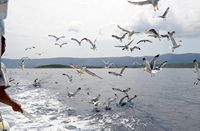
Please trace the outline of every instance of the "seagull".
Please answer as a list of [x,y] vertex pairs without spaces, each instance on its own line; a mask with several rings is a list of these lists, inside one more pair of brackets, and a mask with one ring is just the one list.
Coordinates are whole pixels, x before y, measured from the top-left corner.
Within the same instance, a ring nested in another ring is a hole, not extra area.
[[127,96],[129,97],[128,94],[128,90],[129,92],[131,88],[123,89],[116,88],[112,88],[112,90],[118,91],[123,93]]
[[159,16],[157,17],[161,18],[165,19],[168,12],[170,8],[171,7],[168,7],[162,16]]
[[147,42],[152,43],[152,41],[148,40],[141,40],[136,43],[138,44],[142,42],[145,42],[143,43]]
[[40,87],[41,85],[40,81],[37,77],[34,81],[34,82],[33,86],[36,87]]
[[148,37],[161,38],[158,32],[154,29],[150,29],[148,30],[144,33],[149,34]]
[[94,98],[91,98],[90,102],[89,100],[89,103],[94,105],[97,106],[100,104],[99,99],[101,95],[99,93],[98,96]]
[[141,48],[137,46],[135,46],[131,48],[130,49],[131,52],[135,50],[134,49],[142,50],[141,49]]
[[56,46],[57,44],[60,48],[64,45],[69,44],[67,43],[63,43],[61,44],[55,43]]
[[195,86],[196,84],[197,86],[200,81],[200,76],[199,65],[196,59],[193,60],[193,64],[195,71],[193,72],[197,74],[197,81],[194,82]]
[[114,64],[109,62],[110,61],[104,61],[103,59],[103,62],[105,65],[104,69],[105,68],[109,68]]
[[129,40],[133,34],[140,33],[138,32],[133,31],[135,30],[130,31],[121,27],[118,25],[117,26],[118,28],[123,31],[127,33],[128,33]]
[[73,97],[81,90],[80,86],[75,92],[67,92],[67,94],[69,98]]
[[25,60],[23,58],[21,61],[21,69],[24,70],[25,66]]
[[[138,96],[136,95],[135,95],[131,98],[130,99],[127,95],[123,97],[120,99],[120,100],[118,105],[122,107],[127,106],[131,106],[133,104],[132,101],[134,99]],[[127,101],[123,101],[125,100],[126,97],[127,99]]]
[[149,61],[145,59],[147,58],[143,58],[143,62],[145,66],[145,71],[149,72],[151,75],[157,73],[158,71],[159,70],[155,70],[155,63],[159,56],[159,54],[155,56],[154,57],[150,63],[149,62]]
[[120,73],[112,72],[107,72],[110,74],[117,76],[122,76],[122,75],[124,71],[127,67],[128,66],[124,66],[121,70]]
[[79,74],[83,74],[86,73],[92,76],[96,77],[100,79],[104,79],[103,78],[97,75],[91,71],[89,70],[85,67],[81,67],[71,64],[69,66],[75,69]]
[[72,38],[70,39],[78,43],[79,45],[80,46],[81,46],[81,42],[84,40],[82,38],[79,42],[79,40],[75,38]]
[[181,45],[176,43],[175,39],[173,37],[173,33],[174,35],[175,31],[171,31],[173,32],[168,32],[169,37],[172,43],[172,48],[171,49],[173,53],[175,49],[181,46]]
[[67,74],[63,73],[62,75],[67,76],[68,79],[71,83],[73,79],[72,76],[71,74],[71,76]]
[[112,35],[112,37],[117,39],[120,40],[121,43],[122,41],[128,33],[124,33],[120,38],[120,36]]
[[156,70],[160,71],[167,63],[169,61],[165,61],[158,66],[158,68],[156,65],[155,70]]
[[127,1],[131,4],[138,5],[143,5],[152,4],[154,8],[154,11],[159,10],[158,5],[159,0],[144,0],[146,1],[135,2],[131,1]]
[[[117,98],[115,97],[116,98],[111,98],[111,97],[107,99],[107,104],[105,108],[106,111],[111,110],[111,109],[110,105],[114,102],[116,102]],[[106,104],[105,102],[104,104]]]
[[64,36],[62,36],[58,37],[54,35],[49,35],[47,36],[52,37],[56,39],[56,41],[60,40],[61,39],[66,37]]
[[168,34],[161,35],[162,38],[167,38],[169,41],[170,39]]
[[92,47],[90,48],[93,50],[97,49],[96,48],[95,41],[96,43],[97,38],[92,42],[91,40],[87,38],[84,38],[80,41],[84,41],[84,40],[90,43]]
[[35,46],[31,46],[33,47],[25,48],[25,51],[37,48]]
[[134,39],[132,40],[127,44],[123,46],[116,46],[114,47],[119,47],[123,49],[121,50],[126,50],[124,49],[128,50],[129,49],[129,45],[134,41]]

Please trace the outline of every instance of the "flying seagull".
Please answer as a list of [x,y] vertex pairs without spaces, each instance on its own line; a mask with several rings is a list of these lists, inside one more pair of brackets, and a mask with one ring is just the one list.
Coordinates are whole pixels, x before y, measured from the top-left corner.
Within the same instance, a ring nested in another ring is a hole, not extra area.
[[148,40],[141,40],[136,43],[137,44],[138,44],[142,42],[145,42],[143,43],[147,42],[152,43],[152,41]]
[[122,41],[128,33],[125,33],[121,36],[112,35],[112,37],[117,39],[120,40],[121,43]]
[[116,46],[114,47],[119,47],[123,49],[121,50],[126,50],[124,49],[128,50],[130,45],[134,40],[135,39],[132,40],[127,44],[123,46]]
[[67,94],[69,98],[73,97],[81,90],[80,86],[75,92],[67,92]]
[[61,39],[66,37],[64,36],[62,36],[58,37],[54,35],[49,35],[47,36],[55,38],[56,42],[57,41]]
[[135,46],[131,48],[130,49],[131,52],[135,50],[136,49],[141,50],[141,48],[137,46]]
[[86,73],[92,76],[96,77],[100,79],[104,79],[103,78],[97,75],[91,71],[86,68],[87,67],[82,67],[71,64],[69,66],[75,69],[79,74],[83,74]]
[[133,34],[140,33],[138,32],[133,31],[135,30],[130,31],[121,27],[118,25],[117,26],[118,28],[123,31],[127,33],[128,33],[129,40]]
[[114,64],[109,61],[104,61],[103,59],[103,62],[105,65],[104,69],[105,68],[109,68]]
[[80,41],[84,41],[84,40],[90,43],[92,47],[90,48],[93,50],[97,49],[96,48],[95,41],[96,43],[97,38],[93,41],[91,41],[91,40],[87,38],[84,38]]
[[160,18],[161,18],[165,19],[168,12],[170,8],[168,7],[162,16],[157,16]]
[[110,74],[117,76],[122,76],[122,75],[124,71],[127,67],[128,66],[124,66],[121,70],[120,73],[112,72],[107,72]]
[[71,76],[65,73],[61,74],[64,76],[68,76],[67,77],[70,82],[72,82],[73,78],[72,79],[72,74]]
[[158,73],[161,67],[162,68],[166,63],[166,61],[162,63],[159,67],[156,68],[156,62],[159,56],[159,54],[153,57],[155,58],[152,59],[150,63],[149,62],[149,61],[145,59],[147,58],[143,58],[143,62],[145,66],[145,71],[146,71],[151,74],[151,76],[156,73]]
[[150,29],[148,30],[144,33],[149,34],[148,37],[161,38],[158,32],[154,29]]
[[62,48],[62,46],[67,44],[69,43],[64,43],[60,44],[56,43],[54,44],[57,45],[61,48]]
[[158,5],[159,0],[146,0],[144,1],[135,2],[133,1],[127,1],[131,4],[138,5],[143,5],[152,4],[154,8],[154,11],[159,10]]
[[72,38],[70,39],[78,43],[79,45],[80,47],[81,45],[82,40],[83,42],[82,38],[79,42],[79,40],[75,38]]
[[171,49],[173,53],[175,49],[181,46],[180,44],[177,44],[173,36],[173,34],[176,32],[174,31],[170,32],[168,32],[169,37],[172,43],[172,46]]
[[195,70],[194,71],[197,75],[197,81],[194,82],[195,86],[196,84],[197,86],[200,81],[200,76],[199,65],[196,59],[193,60],[193,65]]
[[25,48],[25,51],[37,48],[35,46],[31,46],[33,47]]

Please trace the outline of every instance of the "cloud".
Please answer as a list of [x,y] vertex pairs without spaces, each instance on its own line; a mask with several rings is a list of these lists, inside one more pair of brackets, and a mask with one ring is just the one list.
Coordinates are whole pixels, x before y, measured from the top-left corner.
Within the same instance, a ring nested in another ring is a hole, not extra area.
[[82,25],[80,22],[76,21],[71,21],[73,22],[69,23],[68,28],[68,32],[70,32],[79,33],[81,29],[81,25]]

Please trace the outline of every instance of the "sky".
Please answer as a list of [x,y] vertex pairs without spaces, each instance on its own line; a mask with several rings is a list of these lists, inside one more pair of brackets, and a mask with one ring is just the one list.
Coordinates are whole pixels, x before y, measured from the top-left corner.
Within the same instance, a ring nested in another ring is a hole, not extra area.
[[[77,57],[81,58],[92,57],[138,56],[145,56],[149,55],[153,56],[159,54],[172,53],[170,49],[171,42],[163,39],[161,41],[157,39],[151,38],[141,35],[133,36],[134,41],[132,47],[138,41],[142,39],[148,39],[153,41],[153,44],[145,43],[140,45],[141,51],[128,52],[115,47],[114,46],[127,44],[130,40],[126,38],[123,42],[121,42],[111,37],[112,34],[119,35],[123,33],[116,27],[119,25],[127,29],[142,32],[148,29],[155,28],[160,34],[165,33],[168,31],[175,31],[174,38],[175,36],[176,41],[182,40],[181,46],[174,51],[178,54],[183,53],[200,53],[200,7],[200,0],[194,0],[187,1],[179,0],[160,0],[158,5],[159,9],[158,11],[154,11],[152,5],[139,6],[130,4],[125,0],[28,0],[10,0],[8,6],[8,12],[7,17],[5,20],[5,35],[7,39],[7,45],[6,52],[3,57],[5,58],[18,59],[22,57],[37,58],[68,57]],[[96,44],[98,50],[91,50],[89,44],[85,42],[80,46],[71,40],[72,37],[79,39],[86,37],[92,40],[97,39]],[[70,44],[65,45],[61,48],[55,45],[55,40],[47,35],[51,34],[59,36],[65,36],[65,38],[60,40],[59,43],[66,42]],[[165,20],[156,17],[163,14],[167,7],[171,7]],[[25,49],[33,46],[37,48],[25,51]],[[43,53],[40,56],[36,53]]]

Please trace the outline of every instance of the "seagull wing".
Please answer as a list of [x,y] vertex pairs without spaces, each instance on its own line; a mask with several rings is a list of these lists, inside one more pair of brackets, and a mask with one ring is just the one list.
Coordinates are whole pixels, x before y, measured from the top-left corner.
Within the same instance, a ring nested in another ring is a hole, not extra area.
[[49,37],[53,37],[57,39],[58,39],[58,37],[54,35],[48,35]]
[[169,61],[164,61],[164,62],[160,64],[159,69],[163,68],[167,63]]
[[70,43],[63,43],[59,46],[62,46]]
[[125,66],[121,69],[120,74],[122,74],[127,67],[128,66]]
[[151,60],[150,65],[151,70],[153,70],[155,67],[155,63],[156,61],[159,56],[159,54],[157,55]]
[[120,39],[120,37],[115,35],[113,35],[111,36],[117,39]]
[[147,1],[142,1],[138,2],[128,1],[130,3],[136,5],[141,5],[152,4],[151,0],[145,0]]
[[94,76],[98,78],[103,79],[103,78],[97,75],[91,71],[87,69],[85,69],[85,72],[92,76]]
[[112,90],[123,92],[122,89],[116,88],[112,88]]
[[134,40],[134,39],[130,41],[127,45],[128,47]]
[[199,66],[197,60],[195,60],[197,59],[193,60],[193,64],[195,71],[195,73],[199,73]]
[[123,31],[128,33],[132,33],[131,32],[123,28],[118,25],[117,26],[118,28]]
[[71,40],[75,41],[79,44],[82,42],[74,38],[71,38]]
[[166,17],[167,14],[170,8],[168,7],[162,16],[165,17]]
[[124,48],[126,46],[114,46],[117,47]]

